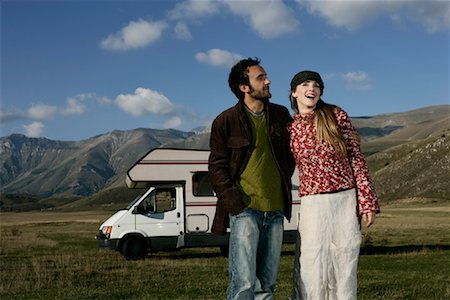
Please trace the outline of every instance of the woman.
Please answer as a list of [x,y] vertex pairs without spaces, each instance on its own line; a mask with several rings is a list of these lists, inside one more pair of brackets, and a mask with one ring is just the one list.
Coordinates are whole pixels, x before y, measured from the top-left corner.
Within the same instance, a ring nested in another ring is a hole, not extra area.
[[311,71],[303,71],[296,74],[291,81],[291,107],[295,111],[294,120],[290,125],[291,147],[299,173],[300,186],[299,191],[301,202],[298,227],[300,238],[300,257],[296,264],[300,263],[300,271],[294,273],[294,299],[357,299],[357,265],[361,241],[360,220],[368,227],[374,223],[376,214],[380,212],[377,196],[373,188],[366,163],[360,148],[359,138],[345,111],[336,106],[325,103],[321,98],[324,88],[324,84],[319,73]]

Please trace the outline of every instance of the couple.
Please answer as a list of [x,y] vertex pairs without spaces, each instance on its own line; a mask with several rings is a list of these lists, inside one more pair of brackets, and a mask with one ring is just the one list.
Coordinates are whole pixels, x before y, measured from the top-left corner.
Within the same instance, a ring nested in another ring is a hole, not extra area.
[[301,71],[292,78],[290,93],[291,106],[295,113],[293,119],[285,107],[268,102],[271,95],[269,88],[270,81],[259,60],[249,58],[240,61],[232,68],[228,79],[230,88],[239,100],[237,104],[221,113],[213,122],[210,141],[209,174],[211,183],[218,197],[218,203],[212,229],[214,233],[224,234],[230,226],[229,257],[229,285],[227,291],[227,299],[271,299],[275,288],[279,269],[284,217],[291,219],[291,177],[295,168],[299,168],[301,205],[298,228],[300,239],[295,266],[293,297],[305,299],[356,299],[357,282],[356,277],[358,256],[361,239],[359,221],[361,217],[366,226],[372,225],[379,210],[377,197],[372,186],[357,134],[345,111],[338,107],[325,103],[321,98],[325,86],[318,72]]

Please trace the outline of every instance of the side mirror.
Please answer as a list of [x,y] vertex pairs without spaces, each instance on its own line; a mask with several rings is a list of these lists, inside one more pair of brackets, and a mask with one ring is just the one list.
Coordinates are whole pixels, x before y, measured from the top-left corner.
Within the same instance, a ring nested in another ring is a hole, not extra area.
[[144,210],[142,206],[140,205],[138,205],[134,207],[132,213],[133,214],[143,214],[144,212]]

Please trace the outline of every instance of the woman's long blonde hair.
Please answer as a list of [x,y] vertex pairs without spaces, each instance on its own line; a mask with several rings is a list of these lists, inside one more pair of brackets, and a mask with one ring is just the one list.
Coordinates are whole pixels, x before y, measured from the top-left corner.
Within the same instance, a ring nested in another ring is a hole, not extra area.
[[347,156],[347,147],[346,142],[344,138],[339,131],[335,111],[339,107],[326,103],[321,99],[317,103],[315,110],[314,108],[316,131],[316,136],[318,141],[324,141],[333,146],[338,155]]

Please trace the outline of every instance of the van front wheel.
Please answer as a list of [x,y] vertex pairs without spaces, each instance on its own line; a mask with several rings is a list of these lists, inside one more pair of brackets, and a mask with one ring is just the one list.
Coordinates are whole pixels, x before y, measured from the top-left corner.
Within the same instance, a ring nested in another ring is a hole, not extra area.
[[143,259],[145,256],[147,252],[147,246],[145,242],[142,238],[134,237],[129,237],[123,244],[121,250],[121,252],[126,259],[133,260]]

